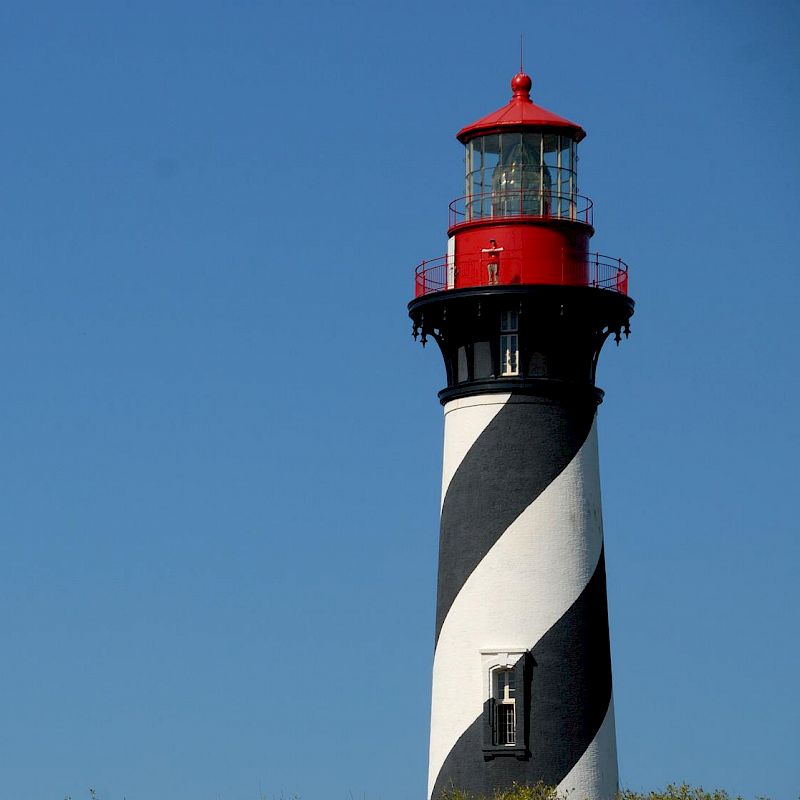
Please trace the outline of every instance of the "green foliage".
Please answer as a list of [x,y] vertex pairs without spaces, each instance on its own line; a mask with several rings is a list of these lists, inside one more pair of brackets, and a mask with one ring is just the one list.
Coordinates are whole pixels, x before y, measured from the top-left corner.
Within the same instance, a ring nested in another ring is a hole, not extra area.
[[[558,793],[556,789],[540,782],[533,786],[522,786],[515,784],[508,790],[496,790],[490,798],[483,796],[478,797],[455,788],[446,790],[440,795],[439,800],[586,800],[567,793]],[[670,784],[665,789],[643,793],[625,789],[617,793],[617,800],[743,800],[738,795],[735,799],[724,790],[707,791],[701,787],[693,787],[687,784]],[[756,800],[768,800],[762,797]]]
[[[707,791],[701,787],[692,787],[686,784],[671,784],[661,791],[653,791],[646,793],[639,793],[628,790],[622,790],[618,795],[619,800],[732,800],[731,796],[724,790]],[[743,800],[737,796],[736,800]]]
[[[573,793],[559,793],[555,788],[540,782],[532,786],[513,784],[512,788],[504,790],[498,789],[489,797],[477,796],[456,788],[445,789],[436,800],[591,800],[591,798],[581,798]],[[694,787],[684,784],[671,784],[662,790],[651,791],[641,793],[626,789],[619,791],[614,800],[744,800],[739,796],[734,797],[724,790],[707,791],[701,787]],[[89,788],[89,800],[101,800],[95,789]],[[260,800],[268,800],[267,795],[259,791]],[[287,800],[282,793],[277,800]],[[769,800],[765,797],[758,797],[754,800]],[[291,800],[301,800],[295,794]],[[73,800],[68,795],[64,800]]]
[[[513,784],[512,788],[507,790],[495,790],[490,800],[561,800],[566,800],[553,788],[540,782],[532,786]],[[484,797],[477,797],[461,790],[453,788],[442,792],[439,800],[489,800]]]

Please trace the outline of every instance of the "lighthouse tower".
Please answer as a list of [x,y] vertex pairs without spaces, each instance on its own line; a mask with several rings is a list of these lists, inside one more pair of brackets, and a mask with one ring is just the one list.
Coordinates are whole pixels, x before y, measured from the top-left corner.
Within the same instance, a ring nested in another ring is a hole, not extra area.
[[540,781],[574,792],[575,800],[612,798],[618,784],[595,411],[604,395],[595,384],[597,362],[605,339],[627,337],[632,309],[625,262],[589,251],[594,230],[592,202],[578,192],[576,147],[586,134],[581,127],[532,103],[530,78],[520,71],[511,82],[513,96],[507,105],[461,130],[456,136],[465,148],[465,195],[450,204],[447,254],[416,267],[415,298],[408,306],[415,338],[436,340],[444,360],[447,385],[438,395],[444,408],[444,451],[428,792],[433,799],[450,786],[489,796],[495,788]]

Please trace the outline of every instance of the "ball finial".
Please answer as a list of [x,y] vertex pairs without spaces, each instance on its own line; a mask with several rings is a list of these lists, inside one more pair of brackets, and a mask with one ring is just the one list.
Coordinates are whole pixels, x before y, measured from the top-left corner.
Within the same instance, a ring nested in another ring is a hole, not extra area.
[[511,86],[514,96],[528,98],[532,87],[532,80],[525,72],[519,72],[511,79]]

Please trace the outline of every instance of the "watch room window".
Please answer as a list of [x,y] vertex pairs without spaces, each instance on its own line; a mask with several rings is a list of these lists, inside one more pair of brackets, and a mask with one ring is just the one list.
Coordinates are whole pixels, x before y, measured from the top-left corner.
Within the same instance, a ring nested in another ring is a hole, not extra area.
[[519,375],[518,313],[516,311],[501,311],[500,338],[500,362],[502,375]]

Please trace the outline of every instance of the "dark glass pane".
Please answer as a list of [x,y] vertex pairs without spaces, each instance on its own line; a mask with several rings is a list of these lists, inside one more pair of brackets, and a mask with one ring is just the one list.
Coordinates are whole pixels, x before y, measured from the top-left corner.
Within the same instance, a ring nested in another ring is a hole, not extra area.
[[549,166],[557,166],[559,147],[559,136],[552,134],[546,134],[544,137],[544,163]]
[[537,160],[537,164],[541,157],[540,153],[541,149],[541,145],[542,135],[538,133],[526,133],[522,135],[522,143],[529,149],[539,154]]
[[459,347],[457,355],[457,364],[458,382],[463,382],[468,379],[467,360],[466,350],[465,347]]
[[467,144],[469,154],[468,165],[468,171],[471,172],[480,171],[482,167],[482,163],[481,144],[480,140],[472,140]]
[[516,311],[505,311],[501,313],[501,332],[515,332],[518,328],[518,315]]
[[545,357],[543,353],[534,351],[530,357],[527,375],[531,377],[545,377],[547,374],[547,366]]
[[516,737],[515,734],[515,728],[514,707],[509,704],[502,704],[498,706],[498,744],[506,746],[515,744]]
[[484,170],[490,172],[498,163],[500,159],[500,137],[496,134],[479,137],[482,144],[483,154],[483,166]]
[[493,213],[497,216],[534,215],[541,215],[542,203],[540,153],[534,140],[524,141],[522,134],[504,134],[502,161],[493,169],[492,176]]
[[561,164],[562,169],[571,170],[575,169],[572,163],[572,140],[568,137],[562,136],[560,138]]
[[492,368],[491,347],[488,341],[476,342],[474,346],[474,378],[478,379],[491,377],[492,373]]

